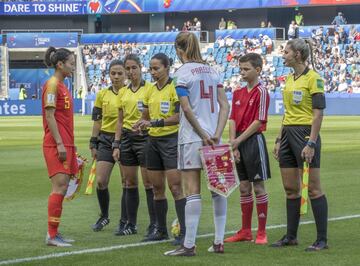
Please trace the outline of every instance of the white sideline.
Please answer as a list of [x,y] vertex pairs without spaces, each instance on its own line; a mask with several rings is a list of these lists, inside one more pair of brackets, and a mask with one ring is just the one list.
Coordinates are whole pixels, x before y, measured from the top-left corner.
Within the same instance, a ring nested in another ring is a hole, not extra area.
[[[99,248],[85,249],[76,251],[72,251],[56,253],[40,256],[15,259],[0,261],[0,265],[6,265],[27,262],[49,259],[74,255],[93,253],[103,252],[121,249],[151,245],[154,245],[160,243],[170,242],[170,239],[165,241],[149,242],[144,242],[129,244],[118,245],[106,247]],[[353,215],[330,218],[329,217],[328,221],[333,221],[346,220],[351,219],[360,218],[360,214],[356,214],[358,215]],[[267,229],[275,229],[282,228],[286,227],[286,224],[282,224],[278,225],[273,225],[267,226]],[[214,235],[213,233],[206,234],[200,235],[196,238],[203,238],[210,237]],[[315,222],[313,221],[305,221],[300,223],[301,225],[312,224]],[[236,231],[229,231],[224,234],[232,234]],[[251,230],[255,230],[258,228],[254,228]]]

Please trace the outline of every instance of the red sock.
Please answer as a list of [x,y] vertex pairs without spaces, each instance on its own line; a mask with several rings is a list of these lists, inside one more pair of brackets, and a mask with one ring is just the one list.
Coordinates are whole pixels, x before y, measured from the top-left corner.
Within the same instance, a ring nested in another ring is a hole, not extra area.
[[251,230],[251,224],[253,208],[253,195],[251,194],[247,196],[241,196],[240,199],[242,214],[242,229],[245,230]]
[[54,238],[57,235],[58,231],[58,227],[60,223],[60,219],[62,210],[62,204],[64,197],[63,195],[54,193],[50,195],[48,199],[48,232],[50,236],[50,238]]
[[266,226],[267,215],[268,203],[268,194],[263,194],[265,195],[256,196],[256,202],[258,218],[258,231],[265,232]]

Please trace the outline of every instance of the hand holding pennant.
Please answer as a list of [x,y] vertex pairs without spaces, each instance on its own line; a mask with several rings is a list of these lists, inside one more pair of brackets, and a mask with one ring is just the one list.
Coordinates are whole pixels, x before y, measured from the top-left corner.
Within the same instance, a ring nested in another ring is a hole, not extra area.
[[234,156],[231,148],[229,144],[222,144],[224,145],[204,146],[199,150],[204,171],[207,179],[207,183],[208,189],[212,191],[225,197],[227,197],[238,187],[240,183],[236,170],[234,160]]

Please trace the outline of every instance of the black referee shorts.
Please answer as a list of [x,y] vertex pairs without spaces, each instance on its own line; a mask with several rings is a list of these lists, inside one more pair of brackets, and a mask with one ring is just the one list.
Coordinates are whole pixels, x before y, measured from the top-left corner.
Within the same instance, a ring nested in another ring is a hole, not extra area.
[[145,130],[142,135],[136,133],[127,129],[123,128],[122,131],[120,150],[120,163],[125,166],[139,166],[144,167],[146,166],[145,157],[145,147],[148,140],[148,134]]
[[256,133],[240,144],[238,148],[240,152],[240,162],[236,163],[236,167],[240,181],[248,180],[250,182],[264,181],[271,178],[268,153],[265,139],[263,134],[259,133]]
[[[301,153],[305,146],[309,138],[311,131],[311,126],[283,126],[279,155],[279,160],[280,168],[303,168],[303,164],[304,160],[301,156]],[[320,168],[321,139],[319,134],[316,142],[315,153],[312,161],[309,166],[311,168]]]
[[149,136],[149,140],[147,144],[146,153],[146,168],[149,170],[166,170],[177,169],[177,151],[178,137],[178,133],[174,133],[166,136],[157,137]]
[[112,142],[114,141],[115,135],[114,133],[110,133],[101,131],[98,137],[98,142],[99,140],[98,147],[96,154],[96,160],[99,161],[104,161],[109,162],[114,164],[116,162],[115,161],[112,156],[113,151],[112,148]]

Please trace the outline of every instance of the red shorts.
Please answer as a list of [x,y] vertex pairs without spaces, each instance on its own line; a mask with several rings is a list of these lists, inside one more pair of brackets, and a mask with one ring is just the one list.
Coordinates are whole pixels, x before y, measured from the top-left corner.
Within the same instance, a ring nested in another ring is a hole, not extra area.
[[43,152],[48,171],[48,174],[50,178],[55,175],[59,173],[63,173],[69,175],[76,175],[78,171],[78,166],[77,159],[75,151],[75,147],[65,147],[67,153],[66,156],[66,161],[62,162],[59,160],[58,156],[58,152],[56,147],[43,147]]

